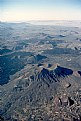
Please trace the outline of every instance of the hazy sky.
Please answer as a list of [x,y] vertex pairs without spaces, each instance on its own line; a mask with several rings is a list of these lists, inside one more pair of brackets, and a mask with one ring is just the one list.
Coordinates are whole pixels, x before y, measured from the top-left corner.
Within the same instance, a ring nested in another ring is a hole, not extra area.
[[0,0],[0,21],[19,21],[36,20],[81,20],[81,0]]

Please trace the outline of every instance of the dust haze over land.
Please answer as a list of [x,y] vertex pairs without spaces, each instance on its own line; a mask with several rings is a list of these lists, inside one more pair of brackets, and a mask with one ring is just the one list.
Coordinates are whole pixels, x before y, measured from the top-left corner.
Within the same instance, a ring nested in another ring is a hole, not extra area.
[[0,22],[0,118],[4,119],[6,121],[41,121],[39,120],[46,121],[64,121],[62,120],[67,121],[65,120],[72,121],[80,121],[81,119],[81,21],[28,21],[30,22],[14,23],[10,23]]

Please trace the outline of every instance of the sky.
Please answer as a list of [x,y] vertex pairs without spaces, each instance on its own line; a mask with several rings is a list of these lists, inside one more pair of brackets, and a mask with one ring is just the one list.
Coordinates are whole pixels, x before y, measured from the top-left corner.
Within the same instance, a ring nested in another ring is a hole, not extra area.
[[21,21],[38,20],[81,20],[81,0],[0,0],[0,21]]

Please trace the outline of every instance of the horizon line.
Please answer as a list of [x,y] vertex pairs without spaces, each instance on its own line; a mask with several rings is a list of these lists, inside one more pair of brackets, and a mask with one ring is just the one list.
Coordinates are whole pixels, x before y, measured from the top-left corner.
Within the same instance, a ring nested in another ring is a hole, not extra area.
[[65,20],[67,19],[63,20],[59,19],[61,20],[24,20],[12,21],[4,21],[0,20],[0,24],[2,22],[7,23],[14,22],[12,23],[18,22],[16,23],[23,22],[24,23],[25,22],[36,21],[43,22],[48,21],[81,21],[81,20],[76,19],[76,20],[75,19],[71,20]]

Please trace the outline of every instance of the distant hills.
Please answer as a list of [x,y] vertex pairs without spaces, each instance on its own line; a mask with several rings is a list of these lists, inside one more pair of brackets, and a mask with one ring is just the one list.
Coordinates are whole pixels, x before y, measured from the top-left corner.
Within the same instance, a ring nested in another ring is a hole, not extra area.
[[81,21],[30,21],[26,22],[12,23],[4,22],[0,22],[0,120],[9,121],[81,121]]

